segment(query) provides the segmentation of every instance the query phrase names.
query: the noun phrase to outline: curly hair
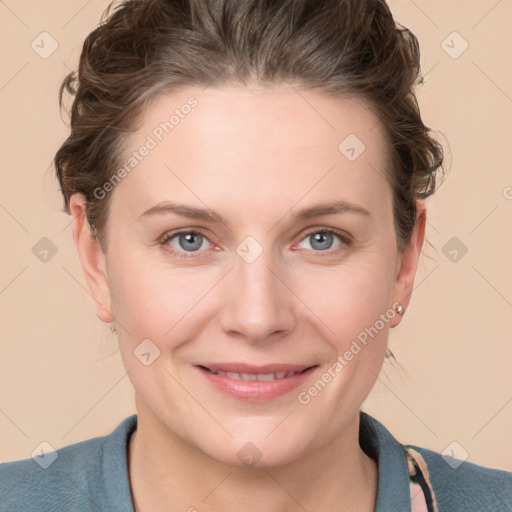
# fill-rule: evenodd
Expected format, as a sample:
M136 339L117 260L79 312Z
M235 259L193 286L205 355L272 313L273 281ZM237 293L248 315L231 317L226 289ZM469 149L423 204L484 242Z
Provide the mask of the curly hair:
M383 124L391 167L387 172L393 195L393 212L397 246L401 252L409 241L416 222L417 200L428 197L436 189L436 172L443 169L443 149L422 121L413 86L420 81L420 58L418 40L408 29L396 23L385 0L126 0L117 4L113 1L104 12L99 25L85 40L77 70L67 75L59 89L59 104L62 109L64 91L74 97L70 117L70 134L56 153L54 163L64 200L64 211L70 214L69 199L75 193L82 193L87 200L86 216L92 231L98 238L105 252L107 245L106 223L110 196L97 198L93 191L109 180L119 167L127 135L137 129L137 123L148 104L159 95L189 86L257 83L264 86L291 81L303 88L333 96L355 96L366 101Z

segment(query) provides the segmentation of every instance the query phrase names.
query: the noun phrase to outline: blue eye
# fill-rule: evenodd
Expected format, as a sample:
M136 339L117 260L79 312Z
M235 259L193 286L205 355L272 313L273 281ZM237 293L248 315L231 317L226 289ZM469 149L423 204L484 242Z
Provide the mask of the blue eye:
M170 245L174 251L179 253L198 252L208 240L204 234L199 231L190 230L188 231L183 231L172 234L170 234L162 241L162 245Z
M202 231L195 229L190 229L167 234L160 243L163 246L179 257L189 257L200 256L209 245L213 245ZM301 240L300 245L308 240L310 247L298 247L312 250L319 253L329 251L333 249L351 246L351 240L349 235L331 228L313 228ZM337 245L335 242L337 238Z
M335 247L342 245L349 245L350 243L347 237L339 233L335 230L329 229L318 229L310 231L303 240L304 241L308 240L312 249L316 251L326 251L333 248L333 243L336 238L341 241Z

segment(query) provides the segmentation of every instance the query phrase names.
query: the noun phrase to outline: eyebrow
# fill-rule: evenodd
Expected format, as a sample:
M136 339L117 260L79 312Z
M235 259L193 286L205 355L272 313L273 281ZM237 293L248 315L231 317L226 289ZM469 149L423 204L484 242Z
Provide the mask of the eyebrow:
M209 209L203 209L194 207L187 205L174 203L169 201L163 201L143 212L136 220L141 221L148 217L156 215L173 214L192 219L215 223L219 223L226 224L225 219L217 213ZM330 202L314 205L300 210L295 213L294 218L300 221L326 215L346 213L353 213L371 217L370 212L361 206L345 201L330 201Z

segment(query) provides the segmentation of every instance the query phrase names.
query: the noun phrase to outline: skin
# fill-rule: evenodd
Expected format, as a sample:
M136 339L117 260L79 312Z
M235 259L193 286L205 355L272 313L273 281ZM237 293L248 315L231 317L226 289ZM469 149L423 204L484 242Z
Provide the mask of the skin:
M376 463L363 452L358 443L359 409L375 382L383 363L389 332L402 319L397 313L307 406L298 402L297 393L308 389L350 346L352 341L396 303L408 306L424 237L426 214L424 202L418 202L417 222L409 244L402 253L398 252L393 224L392 191L385 177L387 162L383 126L365 103L355 98L332 98L313 91L297 91L286 84L269 88L230 85L217 89L190 88L161 96L148 106L139 128L127 142L127 154L139 148L153 130L192 95L199 103L111 192L106 255L89 231L82 194L72 196L73 235L88 284L98 306L98 317L105 323L115 322L121 355L136 393L138 428L129 445L129 475L136 511L182 510L219 511L374 510L378 477ZM194 367L195 363L220 361L317 364L315 372L298 390L265 402L240 400L216 390ZM138 218L144 211L165 200L213 210L224 218L225 224L187 218L170 213ZM364 207L370 215L346 212L297 221L297 210L333 200L342 200ZM166 233L200 227L205 233L199 250L194 251L180 236L159 244ZM356 134L367 148L355 161L349 161L337 147L350 134ZM150 339L161 353L148 367L132 354L143 339ZM251 264L238 255L237 246L250 235L264 250ZM326 250L319 249L308 228L317 233L329 228L349 235L349 244L334 235ZM256 466L246 467L236 454L250 441L262 455Z

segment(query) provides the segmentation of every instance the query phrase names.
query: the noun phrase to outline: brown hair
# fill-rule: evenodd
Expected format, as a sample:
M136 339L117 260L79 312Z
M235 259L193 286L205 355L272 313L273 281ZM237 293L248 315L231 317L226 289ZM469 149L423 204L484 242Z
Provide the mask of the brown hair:
M71 133L55 155L54 163L64 199L64 211L70 214L69 199L76 192L84 193L87 203L87 220L106 252L106 223L110 195L99 200L93 192L111 179L121 165L121 158L127 135L134 130L145 107L159 94L187 86L255 83L265 85L293 82L307 89L335 96L357 96L368 102L382 122L388 142L390 160L389 181L392 187L395 231L399 250L403 250L409 240L416 221L416 200L431 195L435 190L437 170L442 170L443 150L422 121L413 88L420 76L418 40L408 29L396 24L385 0L127 0L116 6L112 2L102 16L101 23L85 40L77 72L70 73L61 84L59 100L62 109L64 90L74 96L71 112Z

